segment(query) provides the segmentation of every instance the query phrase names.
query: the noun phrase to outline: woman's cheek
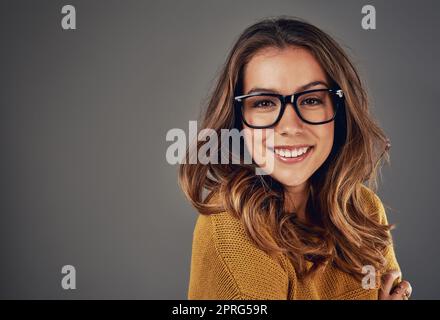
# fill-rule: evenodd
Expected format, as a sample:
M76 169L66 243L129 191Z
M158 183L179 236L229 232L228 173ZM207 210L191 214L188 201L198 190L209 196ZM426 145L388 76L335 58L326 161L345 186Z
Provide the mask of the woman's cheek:
M334 127L333 122L324 127L322 131L321 133L320 131L320 137L319 142L315 151L317 151L315 156L316 160L315 161L317 162L315 166L317 170L322 164L323 164L330 154L331 151L333 146L334 138Z
M259 167L262 168L263 172L259 171L258 170L257 174L272 174L274 170L275 160L273 153L269 152L267 149L268 146L274 146L274 137L273 130L269 129L265 129L261 130L260 129L244 128L243 131L243 135L247 151L252 157L252 158Z

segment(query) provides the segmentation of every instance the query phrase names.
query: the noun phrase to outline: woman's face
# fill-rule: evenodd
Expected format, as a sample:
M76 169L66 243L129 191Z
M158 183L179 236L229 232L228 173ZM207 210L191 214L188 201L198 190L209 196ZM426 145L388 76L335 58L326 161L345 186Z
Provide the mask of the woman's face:
M286 107L283 116L276 126L270 129L252 129L243 124L245 129L244 136L249 151L257 165L264 164L268 165L271 161L269 174L289 189L297 190L304 188L308 180L312 175L326 160L332 148L334 136L334 121L319 125L311 125L304 122L297 115L290 102ZM328 80L324 71L320 65L310 52L302 48L290 47L286 49L270 48L262 49L253 57L245 67L244 72L243 94L248 94L253 88L261 88L270 89L282 95L289 95L296 92L313 89L329 88ZM295 146L311 146L304 156L293 158ZM285 151L290 150L290 155ZM250 149L253 141L252 151Z

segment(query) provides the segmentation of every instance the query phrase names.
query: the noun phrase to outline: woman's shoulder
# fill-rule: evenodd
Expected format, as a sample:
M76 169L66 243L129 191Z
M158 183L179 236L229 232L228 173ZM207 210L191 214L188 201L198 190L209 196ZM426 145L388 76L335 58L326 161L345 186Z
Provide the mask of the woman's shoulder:
M227 263L240 266L244 258L249 261L259 260L264 261L269 263L270 256L256 246L247 234L243 222L232 214L226 211L208 215L198 215L194 231L194 241L201 239L206 243L207 242L211 245L215 246L217 254L225 258Z
M208 233L213 234L215 242L243 242L247 242L246 232L242 221L231 213L223 209L215 213L209 214L198 214L195 227L195 232ZM213 194L215 195L210 196L207 202L210 205L217 206L217 208L222 208L222 196L218 193Z
M196 222L194 232L194 236L203 235L210 235L214 238L212 240L217 242L238 241L243 240L245 232L244 227L240 220L224 209L215 213L207 214L203 214L199 213ZM220 208L221 200L220 195L215 194L207 201L208 205L216 205Z
M383 203L379 196L372 189L368 187L361 183L361 200L365 205L369 213L370 213L382 224L388 224L387 217Z
M208 242L206 241L213 242L219 249L225 243L230 244L240 242L245 242L244 236L245 232L242 224L239 219L236 218L231 214L223 210L222 212L210 214L198 214L195 225L194 232L194 241L200 240L198 239L203 237L203 241Z
M256 246L247 235L243 222L238 218L226 211L208 215L198 215L194 231L192 252L193 258L193 266L194 270L198 269L197 274L208 272L213 269L221 269L224 274L227 270L228 277L232 278L238 291L244 296L251 297L256 297L257 293L265 292L269 288L270 293L274 293L273 299L281 299L287 295L288 281L288 276L285 270L278 261ZM203 261L203 267L197 268L196 261Z
M363 193L363 197L369 205L369 209L372 214L377 218L380 224L384 225L388 225L388 221L387 214L385 210L384 206L380 198L374 191L364 185L362 191ZM385 269L386 271L395 270L401 270L398 262L396 256L394 249L394 242L391 237L391 242L388 246L384 254L387 262Z
M196 221L195 232L202 234L211 234L212 238L221 254L226 253L230 253L230 250L238 250L245 248L251 252L257 250L261 251L254 245L247 233L243 220L227 210L221 205L222 201L222 196L218 194L213 195L208 202L210 205L214 205L218 208L222 208L216 213L207 215L205 214L199 214Z

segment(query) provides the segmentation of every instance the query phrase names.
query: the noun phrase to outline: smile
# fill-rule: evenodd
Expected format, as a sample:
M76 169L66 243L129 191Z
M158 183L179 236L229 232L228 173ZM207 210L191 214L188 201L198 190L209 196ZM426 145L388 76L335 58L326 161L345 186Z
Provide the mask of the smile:
M310 154L312 149L313 149L313 146L293 147L286 147L282 146L284 147L279 147L271 148L271 152L272 150L277 158L282 161L288 163L294 163L302 161Z

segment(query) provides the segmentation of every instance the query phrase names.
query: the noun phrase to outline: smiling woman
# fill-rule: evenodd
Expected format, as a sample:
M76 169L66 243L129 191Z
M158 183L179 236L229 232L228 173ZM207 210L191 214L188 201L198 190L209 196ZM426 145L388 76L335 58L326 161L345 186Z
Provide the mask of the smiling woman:
M253 160L251 164L181 164L178 181L188 199L200 213L194 230L188 299L405 299L412 293L408 281L399 281L401 277L383 204L375 193L377 173L382 159L388 160L386 136L368 111L367 96L357 72L342 48L327 34L307 22L287 17L261 20L248 28L240 36L229 55L204 116L202 129L245 129L244 140ZM273 170L267 175L256 175L254 169L266 161L266 152L272 153L274 160ZM261 132L265 133L256 148L249 148ZM365 270L373 270L373 274L365 274ZM201 197L207 189L208 197Z

